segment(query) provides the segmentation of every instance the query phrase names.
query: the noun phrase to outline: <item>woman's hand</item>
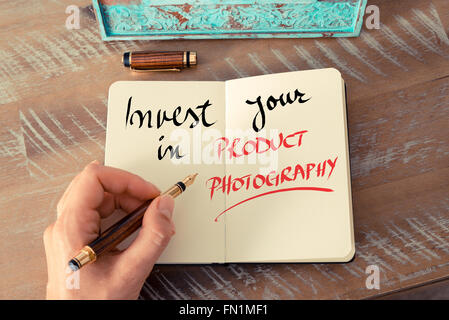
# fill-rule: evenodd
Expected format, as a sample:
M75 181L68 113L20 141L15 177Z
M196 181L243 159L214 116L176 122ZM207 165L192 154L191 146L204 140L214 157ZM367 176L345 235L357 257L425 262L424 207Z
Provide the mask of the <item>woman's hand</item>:
M68 266L68 262L79 250L99 236L100 226L100 220L107 217L113 213L115 209L122 209L127 212L131 212L146 200L156 197L161 193L154 185L133 174L119 169L103 166L94 161L75 177L68 187L57 205L57 220L44 231L44 240L48 272L47 299L136 299L145 280L148 276L160 255L167 245L174 232L174 225L172 221L174 202L170 196L159 197L153 201L144 216L142 226L137 237L127 249L123 251L116 250L104 254L97 261L82 268L79 272L79 289L72 289L67 286L67 278L73 275Z

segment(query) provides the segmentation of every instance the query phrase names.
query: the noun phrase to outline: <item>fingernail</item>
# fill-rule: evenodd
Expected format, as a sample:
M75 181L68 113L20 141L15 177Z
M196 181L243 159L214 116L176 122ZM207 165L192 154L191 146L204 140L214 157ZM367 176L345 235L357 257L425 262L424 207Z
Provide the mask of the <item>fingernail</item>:
M95 160L90 163L92 164L98 164L99 166L100 162L97 160Z
M170 220L171 220L174 207L174 201L172 197L167 195L163 195L159 200L158 207L159 212L165 216Z

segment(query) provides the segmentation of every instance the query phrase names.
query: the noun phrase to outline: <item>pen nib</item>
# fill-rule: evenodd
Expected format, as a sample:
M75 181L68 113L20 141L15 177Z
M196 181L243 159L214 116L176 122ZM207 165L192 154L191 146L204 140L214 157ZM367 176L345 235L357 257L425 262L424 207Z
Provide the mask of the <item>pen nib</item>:
M183 182L186 186L189 186L193 184L198 174L196 173L191 175L190 175L185 178Z

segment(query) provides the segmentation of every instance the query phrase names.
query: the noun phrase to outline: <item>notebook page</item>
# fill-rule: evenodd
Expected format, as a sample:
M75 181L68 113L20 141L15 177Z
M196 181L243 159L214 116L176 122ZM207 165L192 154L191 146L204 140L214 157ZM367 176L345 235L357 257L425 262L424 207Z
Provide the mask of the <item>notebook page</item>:
M223 190L217 180L214 197L226 193L227 211L219 216L217 220L226 219L226 262L307 262L346 261L351 259L354 253L348 146L347 145L346 114L343 94L344 90L340 73L334 69L322 69L261 76L228 81L226 85L226 125L230 147L235 143L232 136L240 138L233 149L234 155L227 148L222 152L235 162L226 166L226 183L232 187ZM247 141L246 150L242 141ZM260 110L258 100L262 106Z
M175 201L174 221L176 228L176 233L157 263L208 263L224 261L224 224L213 222L215 212L224 210L224 195L216 197L211 202L206 188L206 180L211 176L224 175L224 164L213 161L211 145L224 131L224 82L166 82L144 81L121 81L111 85L109 93L108 118L105 157L105 164L132 172L155 184L163 191L189 174L199 173L195 183ZM178 122L176 126L172 120L164 121L158 129L158 110L165 111L168 118L173 118L175 112ZM149 109L151 113L150 128L148 128ZM191 128L197 119L199 123ZM170 145L173 149L167 150Z

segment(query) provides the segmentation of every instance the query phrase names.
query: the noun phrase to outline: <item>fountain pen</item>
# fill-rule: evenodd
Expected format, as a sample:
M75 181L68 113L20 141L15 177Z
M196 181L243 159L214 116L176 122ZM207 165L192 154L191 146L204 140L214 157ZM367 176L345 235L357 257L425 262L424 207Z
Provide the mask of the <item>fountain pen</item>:
M132 212L101 233L99 237L81 249L76 256L71 259L68 264L70 268L75 272L85 265L96 261L99 256L108 251L115 248L120 243L129 236L141 226L144 215L148 207L154 199L149 199ZM168 195L175 198L185 191L188 186L192 185L197 175L198 174L188 175L185 179L176 183L166 191L159 196Z

